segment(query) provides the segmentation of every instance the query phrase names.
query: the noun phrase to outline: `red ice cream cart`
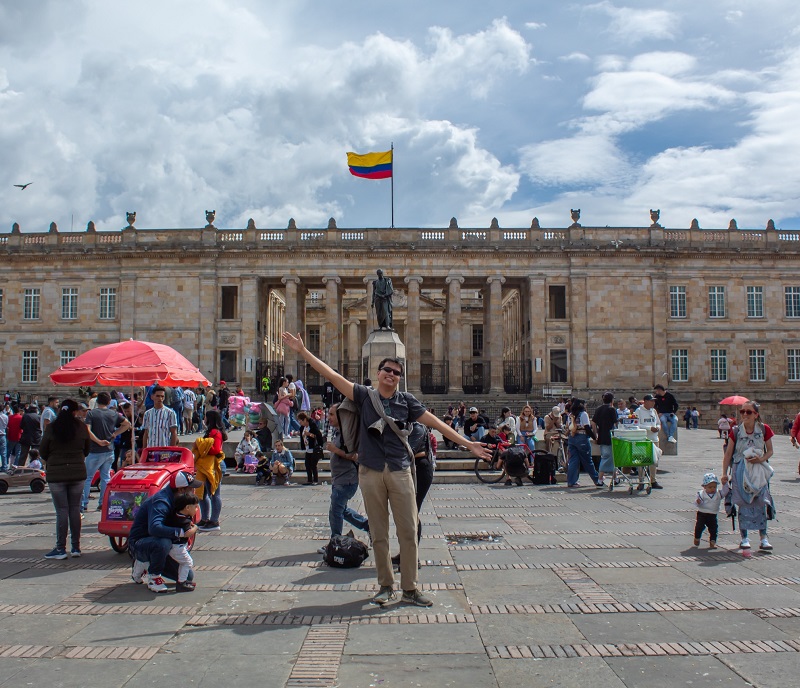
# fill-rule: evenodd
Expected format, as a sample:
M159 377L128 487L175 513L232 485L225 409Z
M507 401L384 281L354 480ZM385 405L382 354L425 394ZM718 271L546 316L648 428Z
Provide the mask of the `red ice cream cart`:
M179 471L194 473L194 457L189 449L181 447L149 447L143 450L140 462L123 468L116 473L108 484L104 497L98 531L109 536L111 547L116 551L121 553L126 551L129 532L138 509L145 500L168 485L172 475Z

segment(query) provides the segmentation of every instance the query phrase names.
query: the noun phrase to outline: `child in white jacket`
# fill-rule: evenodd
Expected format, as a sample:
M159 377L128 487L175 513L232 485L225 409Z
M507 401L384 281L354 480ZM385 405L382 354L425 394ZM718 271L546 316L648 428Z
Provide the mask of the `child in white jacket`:
M702 489L697 492L695 502L697 510L697 515L694 533L694 546L699 546L700 538L707 526L709 532L709 549L715 549L718 535L718 514L722 501L730 489L727 484L718 489L719 481L714 473L706 473L703 478Z

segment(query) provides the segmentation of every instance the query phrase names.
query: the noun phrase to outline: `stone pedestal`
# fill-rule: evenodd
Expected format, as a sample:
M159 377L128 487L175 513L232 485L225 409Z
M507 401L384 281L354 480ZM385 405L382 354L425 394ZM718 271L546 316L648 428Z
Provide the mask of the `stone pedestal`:
M662 450L664 456L671 456L678 455L678 443L668 443L666 434L662 428L659 433L659 446ZM680 419L679 424L675 434L675 439L678 440L678 436L680 429Z
M401 361L406 369L406 348L396 332L391 330L372 330L362 348L362 360L366 362L367 376L374 380L377 376L378 365L383 358L395 358ZM399 389L406 390L406 377L404 376L400 383Z

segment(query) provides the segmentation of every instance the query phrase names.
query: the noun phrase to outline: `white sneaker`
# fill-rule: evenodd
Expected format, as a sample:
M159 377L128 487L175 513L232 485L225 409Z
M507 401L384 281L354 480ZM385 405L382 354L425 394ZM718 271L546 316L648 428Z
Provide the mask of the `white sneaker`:
M165 584L163 579L160 575L156 576L148 576L148 583L147 585L148 589L154 592L159 593L167 592L169 588Z
M750 543L749 538L743 538L740 543L740 548L743 549L748 549L752 548Z
M677 443L677 440L673 437L669 437L667 441L671 443Z
M770 551L773 550L773 546L771 545L766 537L765 537L761 539L760 546L760 550Z
M317 548L317 553L321 554L325 554L327 551L326 547L324 546Z
M132 568L131 576L133 583L140 584L144 582L144 576L147 572L149 562L141 562L135 559Z

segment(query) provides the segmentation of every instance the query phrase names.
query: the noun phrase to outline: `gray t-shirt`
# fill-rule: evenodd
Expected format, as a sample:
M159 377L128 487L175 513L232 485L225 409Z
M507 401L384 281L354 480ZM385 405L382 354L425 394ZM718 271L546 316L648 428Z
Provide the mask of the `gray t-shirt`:
M332 452L330 453L331 485L350 485L358 483L358 471L356 463L347 459L343 458ZM337 429L333 429L332 443L338 448L342 450L343 444L341 432Z
M122 416L117 412L108 408L103 408L97 407L86 414L86 422L92 432L98 439L112 441L112 435L118 427L120 427L123 421ZM107 453L113 451L113 446L110 445L106 447L91 442L90 453Z
M383 471L387 464L392 472L410 468L409 456L405 446L395 432L387 425L381 434L368 428L380 418L369 397L368 388L362 385L354 384L354 400L360 409L361 415L359 434L359 464L374 470ZM425 406L411 394L398 391L388 399L381 398L386 414L395 420L402 430L409 422L418 420L426 411Z

